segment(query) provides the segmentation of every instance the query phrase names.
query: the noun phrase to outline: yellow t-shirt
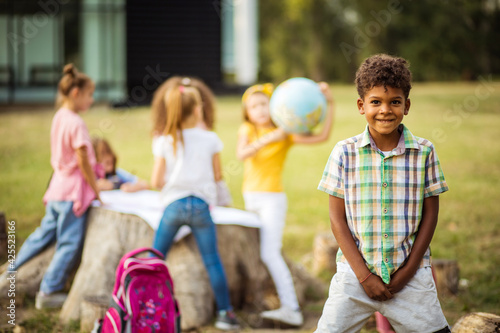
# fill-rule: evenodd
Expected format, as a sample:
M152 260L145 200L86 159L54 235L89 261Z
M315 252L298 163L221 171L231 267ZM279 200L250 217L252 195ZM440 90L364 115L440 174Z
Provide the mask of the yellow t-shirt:
M255 155L244 160L244 170L242 192L283 192L282 179L282 171L287 153L293 142L290 134L283 140L269 144L259 150ZM257 129L252 124L245 122L238 131L239 135L246 135L248 139L249 144L266 134L273 131L275 128Z

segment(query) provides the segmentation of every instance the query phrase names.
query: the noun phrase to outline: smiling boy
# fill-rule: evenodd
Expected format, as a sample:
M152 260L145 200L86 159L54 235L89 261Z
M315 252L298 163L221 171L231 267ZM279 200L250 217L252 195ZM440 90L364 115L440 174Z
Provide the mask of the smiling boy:
M386 317L397 332L449 332L449 328L440 306L432 276L429 246L438 220L439 194L448 190L437 155L431 142L414 136L402 123L404 116L408 115L410 108L411 73L406 60L381 54L366 59L356 73L356 85L360 97L357 101L359 113L366 118L367 126L363 134L338 142L329 158L318 189L328 193L331 227L339 246L337 257L337 272L331 281L330 292L318 324L317 332L358 332L373 313L378 311Z

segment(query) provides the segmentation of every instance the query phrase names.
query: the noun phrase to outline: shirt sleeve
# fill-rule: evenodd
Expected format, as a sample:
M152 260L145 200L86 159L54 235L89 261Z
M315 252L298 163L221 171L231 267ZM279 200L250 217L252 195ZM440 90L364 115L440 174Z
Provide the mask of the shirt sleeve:
M239 128L238 132L238 136L245 135L245 136L249 136L250 128L251 128L249 124L245 122Z
M76 150L82 147L87 147L91 146L91 141L89 133L87 128L83 120L79 121L73 121L74 127L71 131L72 134L71 139L71 145L72 149Z
M214 154L221 152L224 146L223 143L217 135L218 134L213 133L214 135Z
M438 195L449 190L443 174L437 154L433 146L431 146L431 150L426 160L425 181L424 198Z
M337 144L332 151L330 155L326 165L323 173L322 178L317 189L342 199L344 198L343 156L343 150L341 145Z
M153 156L156 157L161 157L165 158L165 147L166 145L165 136L157 136L153 138L152 144L152 148Z

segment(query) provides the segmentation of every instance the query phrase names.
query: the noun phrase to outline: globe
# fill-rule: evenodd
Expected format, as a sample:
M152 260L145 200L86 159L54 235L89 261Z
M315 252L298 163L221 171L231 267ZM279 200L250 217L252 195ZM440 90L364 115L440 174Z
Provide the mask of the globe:
M289 79L280 84L275 90L270 100L270 112L271 118L276 125L282 128L288 133L301 134L307 134L312 132L313 128L324 120L327 110L327 102L317 83L307 78L298 77Z

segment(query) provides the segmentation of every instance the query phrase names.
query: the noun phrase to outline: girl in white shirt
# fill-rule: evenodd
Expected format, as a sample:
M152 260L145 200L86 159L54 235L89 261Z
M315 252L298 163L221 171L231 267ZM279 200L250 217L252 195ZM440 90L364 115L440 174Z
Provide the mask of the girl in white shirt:
M164 94L164 102L167 110L166 124L163 134L154 138L153 143L153 153L155 158L151 182L152 186L161 190L161 199L165 209L154 239L153 247L166 255L172 244L175 234L182 225L189 225L196 240L204 263L208 273L218 308L216 327L220 329L230 330L237 329L239 326L230 303L227 281L217 248L216 229L210 214L209 205L216 204L216 181L222 179L219 154L223 146L222 142L215 133L204 130L197 127L202 118L202 104L200 95L197 88L176 84Z

